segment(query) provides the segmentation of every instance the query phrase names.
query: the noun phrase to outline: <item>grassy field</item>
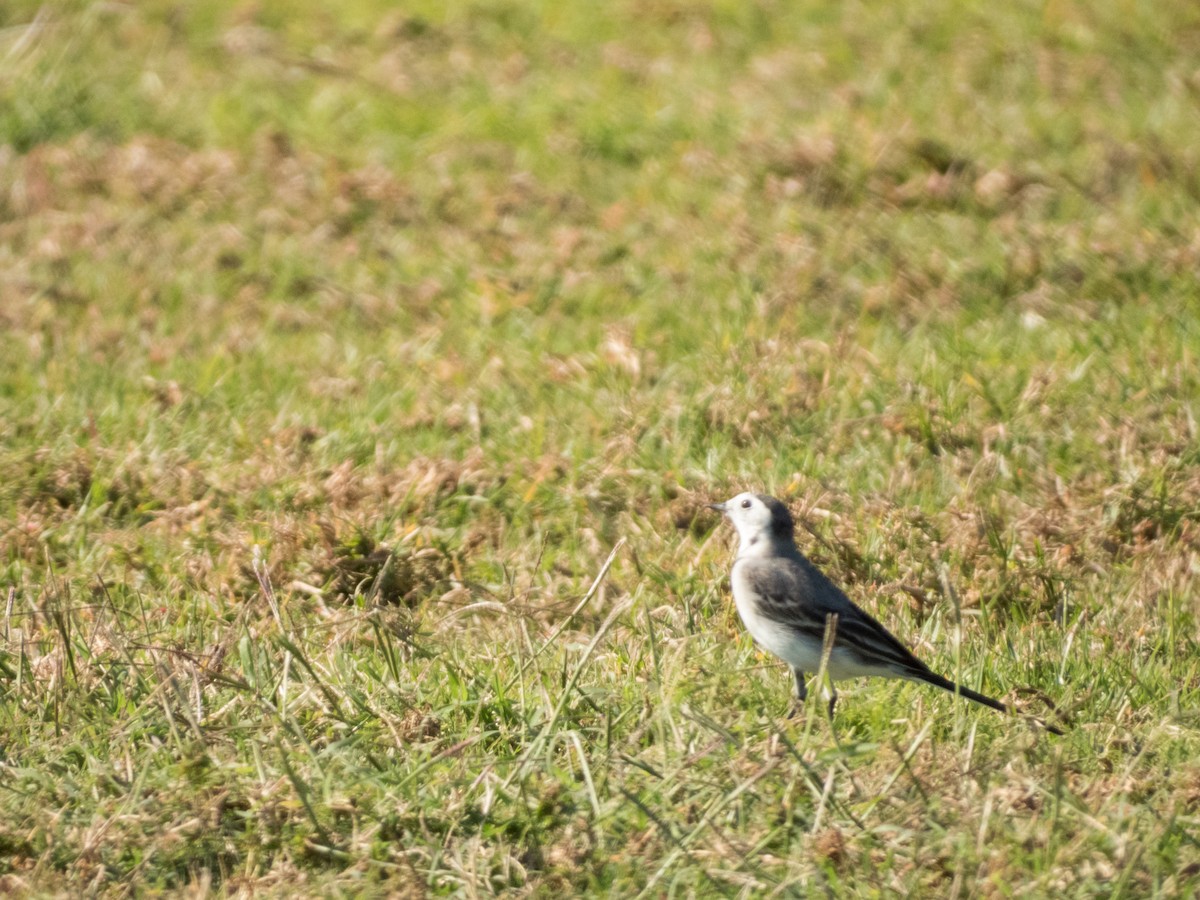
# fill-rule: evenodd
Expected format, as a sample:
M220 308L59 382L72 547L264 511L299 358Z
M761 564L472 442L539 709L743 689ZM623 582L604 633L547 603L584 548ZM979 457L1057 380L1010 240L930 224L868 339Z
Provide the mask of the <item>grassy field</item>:
M334 895L909 896L1195 896L1200 889L1200 439L1200 7L1107 0L1033 3L537 2L41 2L5 0L0 22L0 894ZM702 507L748 488L787 498L805 551L937 670L1017 706L1009 719L921 685L848 682L832 724L813 695L806 715L788 721L789 675L743 633L728 593L733 531ZM1034 715L1065 726L1061 739L1037 727Z

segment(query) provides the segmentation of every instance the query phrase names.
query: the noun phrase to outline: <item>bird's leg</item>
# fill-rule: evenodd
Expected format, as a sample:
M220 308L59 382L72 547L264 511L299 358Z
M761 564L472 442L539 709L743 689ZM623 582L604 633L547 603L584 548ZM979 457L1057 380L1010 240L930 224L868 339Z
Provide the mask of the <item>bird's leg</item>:
M792 708L788 716L789 719L794 717L802 708L807 696L806 682L804 673L796 667L792 667L792 672L794 680L794 700Z
M837 699L837 694L836 689L831 680L830 685L830 697L828 707L829 715L831 722L834 716L834 712Z

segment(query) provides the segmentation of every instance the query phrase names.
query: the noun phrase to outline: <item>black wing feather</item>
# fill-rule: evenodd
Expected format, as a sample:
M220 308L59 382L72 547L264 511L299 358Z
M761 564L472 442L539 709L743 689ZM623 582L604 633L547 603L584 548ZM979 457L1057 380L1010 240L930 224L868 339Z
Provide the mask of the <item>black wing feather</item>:
M838 615L835 646L853 654L864 663L871 665L890 665L900 673L917 678L925 678L933 673L880 623L856 605L820 571L804 558L775 557L769 560L744 559L745 574L754 590L763 614L819 641L824 641L827 615Z
M868 666L889 666L900 676L923 681L1001 712L1007 712L1005 704L955 683L932 671L879 622L852 602L842 591L797 550L795 555L765 559L748 559L741 562L762 614L789 626L798 632L822 643L825 639L827 616L837 615L834 646L851 653ZM1047 729L1058 734L1063 733L1057 727L1046 725Z

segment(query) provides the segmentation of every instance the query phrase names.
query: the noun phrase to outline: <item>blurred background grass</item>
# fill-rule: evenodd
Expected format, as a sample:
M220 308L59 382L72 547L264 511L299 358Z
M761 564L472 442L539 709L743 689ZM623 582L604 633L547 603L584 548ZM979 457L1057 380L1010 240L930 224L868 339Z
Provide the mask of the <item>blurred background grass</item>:
M33 3L0 7L0 533L6 605L0 843L6 890L463 891L839 892L1188 893L1198 873L1195 584L1200 506L1196 429L1200 166L1200 13L1191 4L681 3ZM913 687L855 686L839 711L836 740L819 718L786 725L787 676L753 649L726 601L730 538L700 506L748 487L788 497L810 554L939 669L1077 728L1059 743ZM569 616L622 538L612 569L577 616Z

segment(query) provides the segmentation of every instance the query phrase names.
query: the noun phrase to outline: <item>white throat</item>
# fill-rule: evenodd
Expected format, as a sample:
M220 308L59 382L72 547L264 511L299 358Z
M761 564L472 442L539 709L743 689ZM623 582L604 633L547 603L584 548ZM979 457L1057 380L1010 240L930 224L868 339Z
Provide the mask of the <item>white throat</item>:
M746 533L739 529L739 548L735 559L764 558L787 556L794 552L794 541L777 538L768 530L764 529Z

